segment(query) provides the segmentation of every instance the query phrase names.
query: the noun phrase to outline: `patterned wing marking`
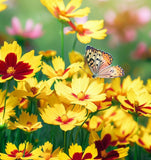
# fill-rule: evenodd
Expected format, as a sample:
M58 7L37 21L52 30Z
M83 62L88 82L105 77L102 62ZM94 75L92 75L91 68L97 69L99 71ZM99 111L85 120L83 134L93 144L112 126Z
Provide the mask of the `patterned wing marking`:
M103 70L100 70L98 74L98 77L103 78L114 78L124 76L124 70L118 65L116 66L112 66L108 67Z
M98 73L100 66L102 62L102 52L101 51L89 46L87 46L86 49L86 55L85 53L86 60L88 64L90 69L92 72L93 73L95 74Z

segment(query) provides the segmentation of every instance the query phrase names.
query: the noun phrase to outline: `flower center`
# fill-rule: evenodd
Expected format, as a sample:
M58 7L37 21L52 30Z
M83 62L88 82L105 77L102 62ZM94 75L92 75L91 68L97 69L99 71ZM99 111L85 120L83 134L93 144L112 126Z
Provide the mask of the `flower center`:
M36 87L32 87L31 90L34 95L37 93L38 89Z
M60 13L60 15L65 16L66 14L66 12L64 11L60 11L59 15Z
M57 71L56 72L58 76L62 76L64 72L62 69L60 69Z
M23 157L23 153L22 152L18 152L16 155L16 159L21 159L19 158Z
M83 33L84 31L83 25L82 24L78 24L80 25L77 25L76 30L78 33Z
M65 113L64 115L62 115L61 119L63 122L67 122L68 121L68 117Z
M83 91L82 91L78 93L77 97L79 100L83 100L85 97L85 95Z
M7 72L9 74L14 74L15 72L15 71L14 67L8 67Z
M32 126L32 122L27 121L29 122L26 123L28 127L31 127Z
M107 153L106 150L102 150L104 151L101 151L101 155L103 158L107 157Z

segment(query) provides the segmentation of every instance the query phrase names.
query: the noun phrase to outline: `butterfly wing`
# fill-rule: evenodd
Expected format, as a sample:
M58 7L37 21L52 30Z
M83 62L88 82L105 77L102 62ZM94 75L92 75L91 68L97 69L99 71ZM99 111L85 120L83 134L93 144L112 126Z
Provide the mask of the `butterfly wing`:
M86 60L87 62L91 71L94 75L94 77L98 76L98 72L111 65L112 61L113 60L111 55L107 53L103 52L105 51L98 50L90 46L87 46L86 49L86 56L85 54Z
M98 77L103 78L115 78L119 77L124 76L124 70L118 65L116 66L110 66L102 70L99 70Z

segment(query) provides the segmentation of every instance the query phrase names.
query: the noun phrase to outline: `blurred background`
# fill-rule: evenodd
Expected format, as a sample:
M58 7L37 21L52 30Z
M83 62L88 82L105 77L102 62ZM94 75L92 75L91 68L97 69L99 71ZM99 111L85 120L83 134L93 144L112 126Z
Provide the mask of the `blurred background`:
M90 7L91 11L88 16L88 20L97 20L104 19L105 23L104 28L108 28L108 36L103 40L97 40L93 39L90 44L84 44L77 42L75 50L79 52L84 55L86 46L89 45L102 50L109 53L113 56L113 65L119 65L124 68L126 76L130 74L132 78L137 78L139 75L146 84L147 79L151 78L151 0L120 0L83 0L81 8ZM8 27L12 27L12 18L17 17L21 24L23 29L28 19L32 19L34 24L41 24L42 34L38 37L33 38L29 38L26 50L34 49L37 55L40 50L57 50L57 55L61 55L61 42L60 33L61 25L41 3L40 0L34 0L30 1L24 0L8 0L7 2L8 8L0 13L0 45L2 46L4 41L11 42L16 39L20 42L20 38L16 38L16 36L10 35ZM74 35L70 34L71 35L65 35L65 56L66 66L69 66L69 61L68 54L72 49L74 39ZM68 3L68 0L64 1Z

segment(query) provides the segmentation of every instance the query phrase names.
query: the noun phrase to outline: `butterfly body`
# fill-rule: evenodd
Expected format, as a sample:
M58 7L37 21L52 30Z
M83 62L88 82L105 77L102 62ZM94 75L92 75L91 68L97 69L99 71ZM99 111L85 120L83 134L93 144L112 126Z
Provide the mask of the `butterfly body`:
M119 65L115 66L111 66L113 58L112 57L110 54L100 50L98 50L90 46L87 46L86 49L86 55L85 53L86 60L92 73L93 73L93 78L97 77L104 78L114 78L124 76L124 71Z

